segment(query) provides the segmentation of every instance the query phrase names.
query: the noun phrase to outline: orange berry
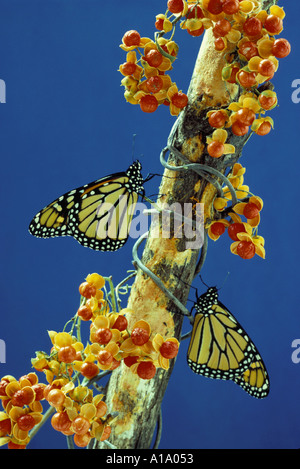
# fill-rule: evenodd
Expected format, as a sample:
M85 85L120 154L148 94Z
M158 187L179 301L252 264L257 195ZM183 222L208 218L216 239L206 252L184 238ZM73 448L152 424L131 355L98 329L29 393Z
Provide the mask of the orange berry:
M89 379L91 379L97 375L99 371L99 369L97 365L93 363L92 363L87 362L83 363L80 369L80 373L84 376Z
M263 122L255 132L257 135L264 136L268 134L271 131L272 127L270 122L266 121L264 122Z
M181 92L178 92L174 94L171 99L173 105L181 109L183 109L188 103L188 98L186 94Z
M142 379L152 379L154 376L156 372L156 368L154 364L150 361L145 361L138 364L137 371L138 376Z
M71 421L68 416L66 411L62 412L58 412L53 415L51 420L51 424L54 429L58 431L65 431L69 430L70 427L72 422Z
M237 253L241 258L246 259L250 259L254 257L255 253L255 248L254 244L250 241L242 241L238 244L237 249Z
M103 351L100 351L97 357L98 360L100 364L106 366L112 363L113 361L113 357L111 353L105 350L101 350Z
M68 346L60 348L58 352L58 360L61 362L68 363L72 363L76 358L77 353L75 348L71 345Z
M212 141L207 147L207 150L210 156L216 158L218 158L222 156L224 152L224 144L220 142L216 141Z
M93 315L93 313L89 305L81 305L77 311L77 315L84 321L86 321L90 320Z
M259 213L259 210L256 204L252 202L250 202L246 204L243 211L243 215L248 219L251 219L257 217Z
M107 406L105 402L101 401L97 404L96 409L97 407L96 417L99 418L104 417L107 411Z
M160 66L163 60L163 56L162 55L159 51L155 49L151 49L145 56L145 60L147 61L149 65L156 68Z
M33 416L29 414L25 415L23 415L18 418L17 421L18 427L23 431L30 431L35 425L35 420Z
M176 342L170 341L169 342L168 340L164 342L160 348L160 353L164 358L171 359L177 356L178 352L178 345Z
M121 65L120 66L120 70L125 76L129 76L133 74L135 72L136 68L136 64L132 62L126 62Z
M249 126L248 126L244 124L238 120L236 120L232 125L231 129L232 129L233 134L237 135L238 136L243 136L247 134L249 130Z
M259 63L258 67L258 71L261 75L265 76L270 77L272 78L275 72L276 68L274 62L268 59L264 59Z
M254 121L256 116L254 112L251 109L247 108L243 108L239 110L236 115L237 121L238 121L247 126L248 126L252 125L253 121Z
M283 58L289 55L291 51L291 46L289 42L285 39L283 38L278 38L280 39L276 39L272 47L272 54L277 58Z
M171 13L175 13L175 14L179 13L183 10L184 6L183 1L181 0L168 0L167 5L168 9Z
M226 121L226 115L221 111L214 111L209 117L208 121L211 126L215 128L221 128L225 125Z
M138 346L141 346L148 342L149 338L149 334L148 331L139 327L138 327L134 329L133 330L131 334L131 339L134 344Z
M158 92L162 89L163 85L163 81L161 77L159 76L152 76L146 80L146 86L149 92L153 93L157 93Z
M56 407L58 407L62 405L65 400L65 394L59 389L52 389L48 394L47 396L47 400L51 406Z
M90 421L86 418L82 416L77 416L72 422L72 428L76 434L81 435L86 434L90 427Z
M126 32L122 39L123 43L127 46L129 47L132 46L138 46L140 43L140 34L135 30L130 30Z
M74 443L79 447L86 447L89 443L92 437L91 436L89 433L87 433L82 435L76 434L74 436Z
M111 433L111 428L110 426L106 426L104 429L103 433L100 439L100 441L104 441L104 440L108 439Z
M91 297L96 295L96 292L97 290L95 286L87 282L83 282L79 287L79 291L81 295L82 296L86 298L91 298Z
M246 232L246 230L243 224L235 222L236 223L233 223L229 226L227 231L229 236L233 241L237 241L239 240L237 236L238 233L242 232Z
M113 329L119 329L117 330L122 331L126 330L128 323L128 322L125 316L120 315L116 320L113 326Z
M100 328L94 333L93 338L94 342L96 342L102 345L105 345L109 343L112 337L112 333L110 329L106 328Z
M219 236L220 236L225 232L226 228L224 224L224 223L219 222L215 222L210 228L211 231L214 235Z
M141 98L140 102L140 106L142 111L148 113L150 113L155 112L158 106L158 102L154 95L145 95Z

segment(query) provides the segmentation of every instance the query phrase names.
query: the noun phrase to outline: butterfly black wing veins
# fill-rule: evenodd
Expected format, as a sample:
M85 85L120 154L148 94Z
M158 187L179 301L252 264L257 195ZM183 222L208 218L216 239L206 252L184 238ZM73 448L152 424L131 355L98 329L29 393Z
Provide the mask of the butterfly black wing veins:
M269 378L263 361L254 344L245 331L226 307L219 301L217 288L211 287L202 295L198 298L194 306L196 311L191 339L187 358L188 364L195 373L214 379L232 380L252 396L259 398L266 397L269 391Z
M35 236L44 238L62 236L72 236L81 244L94 250L109 251L116 251L125 244L128 238L131 222L139 195L144 196L143 178L141 172L141 165L140 161L135 161L126 172L120 172L105 177L68 192L60 197L40 211L32 220L29 227L29 232Z

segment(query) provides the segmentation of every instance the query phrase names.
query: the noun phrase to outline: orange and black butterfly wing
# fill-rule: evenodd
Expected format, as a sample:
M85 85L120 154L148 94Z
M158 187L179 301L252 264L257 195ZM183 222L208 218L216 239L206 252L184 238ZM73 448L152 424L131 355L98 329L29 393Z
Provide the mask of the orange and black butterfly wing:
M39 212L30 223L29 230L34 236L46 238L60 236L72 236L81 244L94 250L115 251L124 245L128 238L134 210L138 197L144 193L143 180L141 173L141 164L137 161L129 167L127 171L113 174L68 192L57 199Z

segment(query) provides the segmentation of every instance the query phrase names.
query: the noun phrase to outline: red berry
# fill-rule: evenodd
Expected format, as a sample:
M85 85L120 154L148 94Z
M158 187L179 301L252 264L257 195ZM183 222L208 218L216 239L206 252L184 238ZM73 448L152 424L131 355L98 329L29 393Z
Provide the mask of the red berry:
M120 315L116 320L113 326L113 329L119 329L117 330L122 331L126 330L128 323L128 322L125 316Z
M220 142L216 141L212 141L207 147L207 150L210 156L216 158L218 158L222 156L224 152L224 144Z
M210 0L208 4L207 9L211 14L217 15L221 13L222 13L223 9L222 0Z
M237 75L239 82L244 88L248 89L256 85L256 73L254 72L248 72L244 70L241 70Z
M248 126L252 125L253 121L254 121L256 116L254 112L251 109L247 108L243 108L238 111L236 115L236 120L245 125Z
M221 37L217 38L216 38L214 42L215 50L218 51L223 51L226 46L226 45L223 38Z
M0 422L0 437L1 437L5 436L11 432L11 422L10 418L6 418L8 419L2 420Z
M79 292L81 295L82 296L86 298L91 298L91 297L96 295L96 292L97 290L95 286L88 283L88 282L84 282L80 284L79 288Z
M30 431L35 425L35 420L33 416L29 414L25 415L23 415L17 419L17 423L20 430L25 431Z
M135 72L136 68L136 64L132 62L126 62L121 65L120 64L120 69L122 73L126 76L130 76L131 75Z
M230 22L226 19L222 19L218 21L217 21L213 29L213 33L216 38L220 37L224 37L231 29L231 26Z
M257 46L256 46L254 42L250 41L245 41L247 42L242 43L239 48L239 53L242 55L249 61L252 57L257 56L259 55Z
M258 99L260 104L263 109L268 110L272 109L276 104L277 103L277 99L276 96L268 96L262 93L261 93Z
M262 29L262 23L258 18L254 17L249 17L245 22L243 26L243 29L246 36L253 37L257 36L261 33Z
M239 10L239 0L225 0L225 2L223 4L223 12L228 15L232 15L237 13Z
M146 82L146 86L149 92L153 93L157 93L162 89L163 85L163 81L161 77L157 75L158 76L153 76L147 79Z
M187 30L188 34L189 34L194 37L198 37L202 35L204 31L204 27L202 24L202 27L198 29L194 30L191 30L187 28Z
M140 106L142 111L148 113L156 112L155 111L158 106L158 102L154 95L145 95L141 98L140 102Z
M196 18L200 19L204 17L203 11L199 5L195 6L195 4L193 5L189 5L188 7L188 11L186 15L186 18L189 19Z
M84 362L86 363L83 363L80 370L81 374L89 379L91 379L97 375L99 371L99 369L97 365L93 363L88 362Z
M124 362L127 367L129 367L136 363L137 363L137 361L139 357L140 356L129 356L124 358Z
M123 43L127 46L129 47L132 46L138 46L140 43L140 34L135 30L130 30L126 32L122 39Z
M243 136L247 134L249 130L249 126L248 126L244 124L238 120L236 120L232 125L231 129L234 135L241 136Z
M252 202L250 202L246 204L243 211L243 215L248 219L251 219L257 217L259 213L259 210L256 204Z
M160 353L164 358L171 359L177 356L178 352L178 344L175 342L167 340L168 341L164 342L160 348Z
M211 126L215 128L221 128L225 125L226 121L226 114L221 111L214 111L209 117L208 121Z
M93 335L93 341L98 343L102 345L105 345L109 343L112 337L112 333L110 329L106 328L98 328Z
M100 364L105 366L110 365L113 361L113 357L111 353L105 350L101 350L103 351L100 351L97 357L98 360Z
M272 47L272 53L275 57L279 58L283 58L289 55L291 51L291 46L289 42L285 39L283 38L279 38L281 39L276 39Z
M87 418L82 416L77 416L72 422L72 428L76 434L81 435L82 435L86 434L90 427L90 422Z
M236 83L236 76L240 69L238 66L235 66L231 68L231 74L230 76L226 81L230 83Z
M93 315L93 313L91 309L88 305L83 305L77 310L77 314L83 321L87 321L90 320Z
M139 327L137 327L132 331L131 336L131 338L133 343L138 346L141 346L148 342L149 338L149 334L148 331Z
M264 122L263 122L255 132L257 135L264 136L268 134L271 131L272 127L270 122L266 121Z
M145 379L149 379L153 378L156 372L156 368L154 364L150 361L140 362L137 368L137 373L140 378Z
M225 231L226 227L225 227L224 223L218 222L214 222L216 223L213 223L210 229L213 234L217 236L221 236Z
M186 94L181 92L178 92L174 94L171 99L173 105L181 109L182 109L186 106L188 102L188 98Z
M72 363L76 358L77 353L75 348L71 345L70 346L62 347L59 349L58 354L58 360L61 362L68 363Z
M181 0L168 0L167 5L168 9L171 13L175 13L175 14L179 13L183 10L184 6L183 1Z
M283 23L281 18L275 15L268 15L264 23L264 27L270 34L274 35L278 34L282 31L283 27Z
M237 234L242 232L246 232L246 230L243 224L235 222L236 223L233 223L229 226L227 231L229 236L233 241L237 241L239 240L237 236Z
M157 29L161 31L164 29L164 19L162 18L158 18L155 23L156 30Z
M54 429L61 432L64 431L68 431L70 428L72 422L71 421L68 416L66 411L62 412L58 412L54 414L51 420L51 424Z
M250 259L254 257L255 253L255 248L254 244L250 241L241 241L237 246L237 253L241 258L246 259Z
M155 49L151 49L145 56L145 60L147 61L149 65L156 68L160 66L163 60L163 56L162 55L159 51Z
M274 62L268 59L264 59L259 63L258 67L258 71L261 75L265 76L270 77L272 78L275 72L276 68Z

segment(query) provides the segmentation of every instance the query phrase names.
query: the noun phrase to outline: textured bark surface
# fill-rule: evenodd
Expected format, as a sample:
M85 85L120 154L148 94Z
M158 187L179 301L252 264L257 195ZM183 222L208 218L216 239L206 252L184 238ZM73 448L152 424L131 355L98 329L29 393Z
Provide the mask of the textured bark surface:
M227 157L212 159L205 151L206 137L213 132L207 122L206 115L209 109L228 105L231 101L237 99L239 90L237 85L229 85L221 80L221 72L225 62L225 54L217 53L214 48L214 38L210 29L205 34L196 62L188 93L189 104L182 114L173 144L179 150L192 162L205 163L223 172L227 166L223 164ZM118 418L114 423L110 442L120 449L149 448L155 428L161 404L175 360L171 360L171 368L167 371L158 369L155 377L149 381L141 380L123 364L113 372L108 387L106 401L110 412L119 412ZM197 264L199 253L198 249L185 249L186 240L177 238L165 239L152 237L153 227L152 225L144 250L142 258L143 263L160 278L168 289L185 305L190 290L186 284L191 284ZM141 318L149 322L152 330L166 337L174 336L179 338L183 319L182 315L176 313L176 308L173 304L147 275L139 270L132 288L128 305L134 312L129 319L129 328ZM177 202L181 204L197 200L205 204L205 221L212 217L212 204L216 194L216 188L193 171L174 172L166 169L160 187L160 195L157 204ZM235 137L229 133L229 140L236 148L235 160L238 160L247 137ZM168 163L173 166L182 164L175 155L170 155ZM107 448L104 444L100 443L98 447ZM232 157L228 166L233 166ZM267 1L268 6L274 2Z

